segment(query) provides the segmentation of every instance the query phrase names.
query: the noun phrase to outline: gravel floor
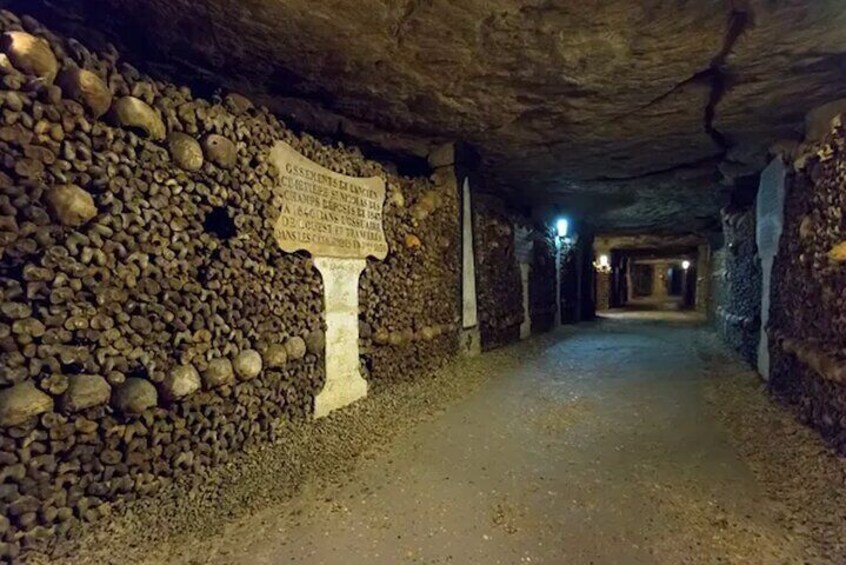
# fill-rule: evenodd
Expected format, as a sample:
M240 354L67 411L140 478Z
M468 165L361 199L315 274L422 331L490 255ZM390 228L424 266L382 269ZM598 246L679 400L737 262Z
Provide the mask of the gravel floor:
M731 357L699 325L681 322L607 320L560 331L453 365L428 379L377 389L368 399L315 425L292 426L284 442L248 452L231 464L191 483L175 484L156 499L130 505L128 510L90 528L75 544L55 548L54 556L32 556L31 562L74 563L521 563L846 563L846 464L768 397L756 376Z

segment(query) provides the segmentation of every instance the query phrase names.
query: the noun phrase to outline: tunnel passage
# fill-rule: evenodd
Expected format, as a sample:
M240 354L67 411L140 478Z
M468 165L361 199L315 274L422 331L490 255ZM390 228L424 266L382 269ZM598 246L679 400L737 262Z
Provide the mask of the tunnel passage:
M559 487L572 475L586 481L592 461L570 457L583 445L599 460L615 462L614 431L626 428L627 449L643 453L621 464L658 466L661 472L633 485L611 468L608 493L589 490L578 511L551 506L574 524L592 523L591 504L610 509L629 492L652 488L678 546L650 546L669 562L701 540L688 540L700 515L748 551L751 531L772 542L774 557L842 560L842 541L814 511L829 508L820 492L784 494L780 461L803 461L838 504L843 482L837 481L846 439L841 286L846 260L842 230L845 12L829 1L782 6L764 2L655 6L618 0L597 6L519 2L494 10L487 2L392 4L90 0L68 3L11 0L0 13L0 561L72 560L104 528L117 537L101 549L114 556L122 534L138 549L183 535L211 561L218 558L211 528L307 502L297 496L326 492L313 482L354 472L375 449L397 450L411 495L424 498L437 489L405 440L417 424L447 425L427 448L459 459L472 445L472 430L510 437L465 469L467 484L437 502L460 534L450 540L473 562L496 553L464 542L493 534L466 526L492 522L498 536L543 530L532 526L547 506L531 497L554 491L523 467L523 479L538 488L461 514L474 475L496 467L490 490L508 480L508 470L553 444L560 458L544 460ZM697 459L677 445L703 445L704 453L750 474L737 480L761 498L715 513L708 500L723 482L669 472L672 463ZM549 551L585 561L611 559L598 535L580 528ZM744 405L787 435L765 448L745 424ZM277 528L254 528L269 561L279 560L278 534L292 524L269 521ZM728 427L731 440L696 425L686 410ZM806 517L823 533L783 540ZM609 539L641 526L630 516L609 525ZM582 417L612 423L626 411L618 427L581 429ZM398 501L397 520L396 540L413 527ZM514 425L499 417L486 431L477 416L512 413ZM660 418L661 409L677 407L678 429ZM656 433L664 456L652 458L648 431ZM741 511L760 510L767 520L746 522ZM349 480L361 492L374 486L359 475ZM791 502L781 515L771 508L781 495ZM734 555L728 541L715 556ZM720 399L702 399L700 384Z
M596 275L597 308L600 312L614 310L692 310L703 312L708 308L708 291L700 281L698 269L707 271L709 248L707 241L693 236L666 236L643 234L634 236L599 236L594 244Z

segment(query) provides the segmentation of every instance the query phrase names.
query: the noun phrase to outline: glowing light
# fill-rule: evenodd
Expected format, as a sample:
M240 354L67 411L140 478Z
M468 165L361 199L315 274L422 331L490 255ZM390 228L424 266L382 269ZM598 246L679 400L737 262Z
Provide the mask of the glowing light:
M690 261L686 260L685 259L682 263L682 267L684 270L688 270L689 269L691 265Z
M602 255L598 256L598 261L594 261L593 265L596 270L601 273L610 273L612 270L610 264L608 255Z
M556 226L558 238L564 238L568 235L569 223L567 219L562 218L557 221Z

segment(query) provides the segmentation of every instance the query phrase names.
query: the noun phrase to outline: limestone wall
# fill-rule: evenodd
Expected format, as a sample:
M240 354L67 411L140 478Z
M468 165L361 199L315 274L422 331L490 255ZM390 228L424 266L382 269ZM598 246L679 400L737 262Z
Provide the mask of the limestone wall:
M91 521L129 500L152 493L176 476L228 461L231 454L252 443L280 439L285 420L310 418L314 395L323 386L323 287L308 255L281 253L272 234L280 203L267 154L274 141L283 140L314 161L345 175L385 177L389 186L384 215L390 254L384 262L370 261L360 283L362 352L368 378L383 379L395 372L411 378L446 358L456 349L459 296L458 194L448 182L397 177L353 148L326 145L307 135L295 135L270 113L235 94L209 100L194 98L187 87L151 80L111 52L93 53L79 42L57 37L32 20L1 12L0 31L22 32L4 36L0 61L0 187L0 557L13 557L23 547L68 531L76 520Z
M846 372L842 355L846 347L846 300L842 291L846 286L846 234L841 214L846 207L846 131L839 125L821 143L805 148L806 157L797 163L800 170L789 184L785 204L785 224L773 272L772 303L769 334L771 362L770 382L774 391L795 406L804 420L821 431L841 452L846 453Z
M716 281L718 288L712 290L714 318L718 331L725 341L749 363L755 366L760 329L761 278L760 263L757 256L755 236L755 210L751 208L743 211L723 211L722 217L724 245L719 255L715 254L712 258L712 268L714 273L718 273L722 280Z

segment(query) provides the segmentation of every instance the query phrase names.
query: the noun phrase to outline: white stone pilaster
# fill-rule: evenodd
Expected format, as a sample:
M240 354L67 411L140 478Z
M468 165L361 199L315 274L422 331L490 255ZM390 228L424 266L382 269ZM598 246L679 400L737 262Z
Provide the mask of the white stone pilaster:
M366 380L361 376L359 354L358 296L359 278L366 265L365 259L349 259L318 257L313 262L323 278L326 325L325 367L326 383L316 397L314 414L316 419L326 416L332 411L352 403L366 395L368 386Z
M531 336L531 316L529 300L529 283L530 265L522 261L519 265L520 269L523 298L523 312L524 314L523 321L520 327L520 338L525 339Z
M460 339L460 350L463 355L474 356L481 354L481 344L478 321L474 243L472 206L469 179L465 178L462 188L462 329Z
M786 193L785 181L786 177L786 169L780 158L775 158L761 174L756 204L756 242L762 269L760 332L757 360L759 374L765 379L769 379L770 371L770 360L767 328L769 321L771 301L772 270L779 248L779 243L783 228L784 204Z

